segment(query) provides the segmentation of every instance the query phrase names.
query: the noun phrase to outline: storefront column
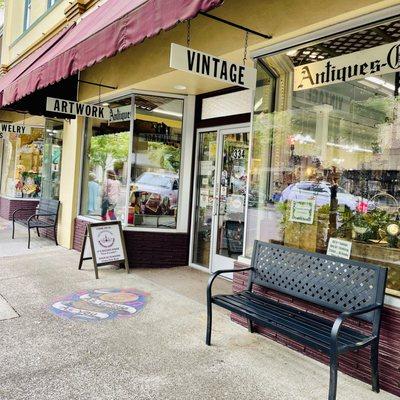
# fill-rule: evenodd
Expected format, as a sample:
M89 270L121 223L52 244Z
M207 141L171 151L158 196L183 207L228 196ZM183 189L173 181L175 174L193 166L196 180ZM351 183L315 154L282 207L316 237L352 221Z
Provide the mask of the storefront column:
M60 185L60 195L61 209L59 221L58 238L60 244L68 249L72 248L74 228L74 221L77 214L79 194L79 185L81 152L83 137L83 118L79 117L76 119L64 123L63 144Z

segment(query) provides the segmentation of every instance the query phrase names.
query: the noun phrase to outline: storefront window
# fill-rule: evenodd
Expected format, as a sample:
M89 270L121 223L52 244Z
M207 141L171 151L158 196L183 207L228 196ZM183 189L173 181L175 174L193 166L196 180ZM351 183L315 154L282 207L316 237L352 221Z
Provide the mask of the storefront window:
M44 142L43 143L44 134L44 128L31 127L30 134L23 134L5 133L4 138L2 164L1 194L7 196L13 197L36 198L41 196L41 185Z
M183 100L171 98L145 95L135 95L136 116L134 126L132 154L131 177L129 200L128 223L135 226L165 228L176 228L178 212L178 202L179 198L182 134L183 108Z
M341 238L351 245L351 258L389 267L388 293L400 295L400 269L398 265L400 254L400 120L398 94L400 80L397 72L392 72L376 67L382 50L377 49L371 64L363 59L366 55L358 53L348 59L332 58L335 50L334 39L330 42L260 59L257 93L262 93L262 98L256 99L256 109L254 114L250 193L247 228L246 255L250 256L254 240L257 239L326 254L330 238ZM343 52L349 55L364 48L348 46ZM339 38L343 46L353 42L350 35L347 39ZM277 79L276 87L271 84L273 75ZM341 65L340 75L334 67ZM262 102L266 107L260 109Z
M41 180L41 197L49 199L59 199L61 168L62 146L63 122L61 121L47 119L46 122L44 139L43 154L42 179Z
M131 97L110 103L112 114L110 121L96 120L86 120L86 130L81 207L81 215L103 220L119 219L129 225L141 227L176 228L179 196L183 109L183 100L149 95L135 95L135 119L132 118L131 105Z
M127 171L130 140L131 112L131 97L110 103L113 117L110 121L97 119L86 119L86 125L81 203L81 215L101 220L125 220L125 211L127 187Z

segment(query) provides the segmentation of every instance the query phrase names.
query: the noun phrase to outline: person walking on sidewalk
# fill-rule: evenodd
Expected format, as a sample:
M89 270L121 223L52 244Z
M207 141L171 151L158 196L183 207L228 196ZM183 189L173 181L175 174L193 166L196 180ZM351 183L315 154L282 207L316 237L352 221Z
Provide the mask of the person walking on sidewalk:
M108 170L106 174L106 178L103 184L102 210L101 216L103 221L107 221L107 216L109 220L117 220L115 213L115 208L118 202L120 190L120 183L117 179L115 172L112 170Z

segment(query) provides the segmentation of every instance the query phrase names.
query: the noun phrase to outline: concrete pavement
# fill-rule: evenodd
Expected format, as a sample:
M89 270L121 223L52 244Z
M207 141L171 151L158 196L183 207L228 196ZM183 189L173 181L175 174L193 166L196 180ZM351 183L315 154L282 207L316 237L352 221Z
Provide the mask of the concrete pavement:
M0 294L20 317L0 321L0 400L118 400L171 399L316 400L327 400L328 367L253 333L231 322L226 312L215 311L212 347L204 346L205 317L205 288L208 275L186 267L160 270L138 269L127 275L124 271L106 267L100 268L100 279L95 281L92 265L89 261L85 263L82 271L78 271L78 253L57 247L50 241L33 241L31 252L26 250L26 232L22 229L17 232L21 246L9 239L10 230L0 229ZM84 322L62 319L49 312L49 306L61 297L74 292L98 288L134 288L149 293L149 301L142 311L131 318L100 322ZM383 392L378 395L371 391L369 386L340 373L337 400L394 400L398 398ZM219 280L216 287L216 291L230 291L229 282Z

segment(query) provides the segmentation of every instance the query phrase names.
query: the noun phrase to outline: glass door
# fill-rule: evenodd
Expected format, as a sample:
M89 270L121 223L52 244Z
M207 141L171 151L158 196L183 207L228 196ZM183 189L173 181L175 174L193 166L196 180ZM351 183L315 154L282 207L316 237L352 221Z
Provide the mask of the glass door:
M232 269L234 262L243 252L244 224L246 203L246 193L248 173L249 139L249 129L238 128L236 129L224 129L219 131L218 162L216 174L216 195L215 202L216 204L214 213L213 252L212 272L221 269Z
M198 156L198 161L196 186L194 234L192 244L192 262L197 265L204 267L209 268L211 252L214 211L215 185L215 171L217 151L217 137L218 131L212 131L208 132L202 132L198 134L199 145Z
M192 264L207 268L211 271L233 268L234 260L242 254L243 248L244 221L246 201L247 171L249 147L249 127L227 129L221 128L198 132L197 171L194 205L194 225L192 237Z

